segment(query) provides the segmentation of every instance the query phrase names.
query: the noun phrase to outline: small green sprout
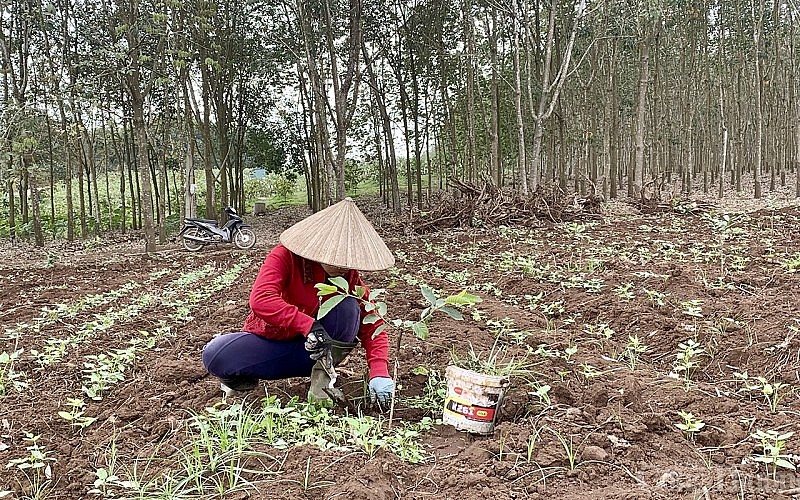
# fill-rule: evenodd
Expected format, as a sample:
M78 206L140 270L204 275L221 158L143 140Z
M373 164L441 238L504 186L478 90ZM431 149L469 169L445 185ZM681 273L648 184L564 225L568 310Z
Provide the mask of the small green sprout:
M67 398L67 404L70 408L70 412L60 411L59 410L58 415L69 422L73 426L81 428L85 428L93 423L97 420L95 417L90 417L84 416L84 410L86 405L83 399L73 398Z
M760 390L772 413L776 413L781 400L786 396L786 390L789 386L789 384L778 382L770 382L765 378L760 376L755 378L761 385L752 386L752 389Z
M794 471L796 467L792 461L796 459L795 456L783 453L786 446L786 441L794 435L794 432L779 433L773 430L759 430L750 436L759 441L762 448L762 454L752 458L756 461L764 463L768 473L770 472L770 465L773 479L774 479L778 468L782 468Z
M537 397L542 405L546 407L551 407L551 401L549 396L549 392L551 389L551 385L536 385L535 390L528 393Z
M678 414L683 420L683 422L676 423L675 426L679 429L684 432L687 437L693 442L697 433L705 427L705 423L700 419L696 417L691 413L685 412L681 410Z
M642 355L648 351L649 347L640 341L638 335L629 335L627 344L620 356L620 361L624 360L627 364L631 371L634 371Z
M655 307L664 306L666 303L664 299L666 298L666 294L660 292L656 290L645 289L644 291L648 298L651 302L652 306Z
M673 367L676 373L683 373L684 384L687 390L690 383L692 374L694 370L699 364L698 357L704 353L704 348L698 343L692 339L689 339L685 342L678 344L678 352Z
M606 323L599 323L597 324L584 324L583 328L583 332L587 334L599 337L606 340L611 339L615 332L613 328Z
M613 289L614 293L623 300L628 301L633 300L635 296L633 289L634 284L629 282L618 285L618 286Z
M691 317L701 318L703 317L701 304L702 305L703 301L698 299L694 299L690 300L681 302L682 312L684 315L693 316Z

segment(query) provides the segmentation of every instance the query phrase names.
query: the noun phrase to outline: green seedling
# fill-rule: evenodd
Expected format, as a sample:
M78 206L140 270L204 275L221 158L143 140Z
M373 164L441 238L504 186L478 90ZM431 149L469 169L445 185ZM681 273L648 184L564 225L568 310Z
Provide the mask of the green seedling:
M572 434L569 438L569 443L567 440L561 433L551 428L549 428L561 445L565 452L570 471L574 471L577 466L578 451L574 444Z
M780 468L795 471L796 467L793 462L795 458L793 455L782 453L786 446L786 441L794 435L794 432L779 433L773 430L757 430L751 437L759 441L762 448L762 454L752 458L756 461L763 463L767 469L767 473L771 473L773 479L775 479L777 469Z
M216 275L216 269L210 265L182 275L166 285L160 296L144 293L130 297L130 303L120 307L112 307L101 313L94 315L94 319L78 326L75 332L64 338L47 339L41 349L31 349L30 354L41 368L49 366L64 358L68 350L84 343L104 331L133 321L154 304L159 303L160 307L174 312L173 316L179 321L187 321L192 318L191 312L210 296L233 283L249 264L249 260L242 260L208 283L200 285L200 281ZM82 302L80 310L87 309L86 303L104 305L127 296L123 292L132 290L132 287L124 287L114 292L99 296L90 296ZM62 308L48 310L48 316L62 314Z
M424 450L418 440L419 431L431 428L435 422L429 418L423 418L419 423L397 425L390 430L385 428L380 420L367 416L353 416L342 418L336 415L324 404L304 402L296 398L291 399L284 406L274 395L262 400L262 407L252 407L236 404L226 408L208 408L202 413L195 414L191 420L191 429L195 431L192 442L200 446L197 451L206 461L221 467L225 457L232 453L238 455L249 450L258 442L280 449L287 449L300 444L309 444L323 450L338 447L344 447L361 451L372 457L381 448L388 448L406 461L422 460L425 455Z
M635 299L635 294L633 290L634 284L629 282L618 285L618 286L613 289L614 293L623 300L628 301Z
M356 286L353 291L349 291L349 285L343 277L334 277L329 279L331 284L323 283L317 283L315 287L322 302L316 318L321 319L346 297L354 297L363 304L367 314L363 319L363 324L373 324L381 320L385 321L388 310L386 303L376 300L384 289L375 289L368 294L364 287ZM428 324L435 312L442 312L456 320L463 320L463 315L458 308L472 306L482 301L482 299L466 290L440 299L432 288L422 284L421 293L429 305L420 313L420 319L415 321L395 319L391 322L394 326L411 329L419 339L426 340L429 336L429 329ZM373 336L377 336L386 327L385 323L375 329Z
M496 297L501 297L504 293L495 283L491 282L486 282L480 284L479 288L481 291L490 293Z
M563 326L570 326L576 324L578 320L582 315L581 313L574 313L562 319Z
M728 268L731 270L740 272L746 270L747 266L751 259L744 255L735 255L730 258L728 264Z
M434 314L438 311L446 314L453 319L458 320L462 320L464 315L456 308L473 306L483 300L479 297L465 290L455 295L451 295L445 298L439 298L433 290L426 286L422 286L421 290L423 297L427 300L429 305L420 314L420 319L416 321L409 321L393 320L394 326L402 326L411 329L417 337L423 340L427 339L429 335L429 331L428 324ZM368 316L364 321L367 321Z
M656 256L652 253L649 248L645 247L637 247L637 255L635 261L642 265L645 265L650 263L654 260Z
M459 272L453 271L446 273L444 277L447 281L463 286L469 282L472 275L468 270L464 270Z
M97 418L84 416L85 403L83 399L69 398L67 400L67 404L70 408L70 412L60 411L59 410L58 415L69 422L73 426L81 428L85 428L95 422Z
M800 272L800 252L793 255L785 260L781 265L789 273L795 273Z
M573 239L583 239L590 237L586 234L591 225L589 224L584 224L576 222L572 222L565 224L562 228L567 235L569 237Z
M637 335L629 335L627 344L620 356L620 360L623 361L627 364L631 371L634 371L642 355L648 351L649 346L643 344Z
M564 358L567 363L570 363L572 358L578 351L578 346L574 344L567 346L564 350Z
M501 337L509 335L510 332L514 330L514 320L510 318L506 317L500 320L492 319L486 319L485 322L487 326L492 333L496 337Z
M653 307L658 307L666 305L665 299L667 295L656 290L644 289L644 291L651 303Z
M139 283L129 282L122 285L117 289L99 294L90 294L82 297L73 303L59 303L49 307L42 307L40 315L30 323L20 323L13 328L5 331L10 338L18 338L23 334L29 331L38 332L44 327L69 318L74 318L78 313L128 297L134 289L141 286ZM144 283L151 283L159 277L151 275ZM166 273L171 272L166 269Z
M350 440L361 450L367 455L368 459L372 459L379 449L383 448L387 444L382 431L380 421L368 416L362 417L345 417L344 420L347 425L349 430Z
M584 363L580 365L580 374L588 381L594 378L599 376L603 374L598 368L591 364Z
M562 301L556 301L549 304L542 305L541 308L542 313L546 322L546 330L550 332L554 331L556 327L555 319L563 314L566 310Z
M99 495L110 498L114 495L110 493L110 489L115 486L120 486L126 488L131 488L135 487L135 483L121 481L117 474L117 456L116 437L113 437L107 449L105 457L105 467L99 467L94 471L95 479L92 485L94 487L86 493Z
M426 410L437 409L441 409L447 394L447 383L445 377L438 371L420 366L410 370L413 375L426 375L426 382L421 395L410 397L402 397L401 400L406 407Z
M678 352L673 366L676 373L683 374L684 385L687 390L691 382L691 378L694 370L699 364L698 358L706 351L694 339L689 339L685 342L678 344Z
M742 234L746 231L737 225L747 220L747 216L745 214L732 216L728 214L718 214L711 212L703 213L703 218L708 222L712 230L720 234L720 238L724 241L728 237Z
M428 456L423 446L418 442L422 432L431 430L433 426L441 424L441 419L434 420L429 417L423 417L419 422L393 428L393 431L385 437L386 447L403 461L414 464L418 464L424 462Z
M480 322L485 321L488 315L486 312L480 310L480 309L473 307L470 311L470 315L473 321Z
M691 300L681 302L682 311L681 309L682 314L690 316L697 318L701 318L703 317L701 304L702 305L703 301L698 299L693 299Z
M15 370L14 365L24 350L20 349L10 353L4 351L0 353L0 397L5 396L13 389L17 392L23 392L28 386L25 372L20 372Z
M528 301L528 309L532 311L538 309L539 305L544 297L544 292L539 292L538 294L534 295L527 294L522 297Z
M705 423L700 419L696 417L691 413L685 412L681 410L677 413L684 421L682 422L674 424L677 428L684 432L687 438L694 442L696 434L705 427Z
M737 320L733 318L728 317L724 317L719 319L714 322L712 328L721 335L725 333L743 328L742 323Z
M763 397L770 409L772 413L776 413L781 402L787 394L792 389L790 385L782 382L775 381L771 382L766 378L761 376L749 378L746 371L742 373L734 373L734 377L743 381L744 387L743 391L750 392L759 392ZM753 379L758 384L750 384Z
M615 332L607 323L600 323L596 324L583 324L583 332L589 335L595 336L600 338L604 340L608 340L612 338Z
M560 280L560 275L553 268L550 264L541 264L538 259L522 256L516 258L512 267L512 269L518 269L526 277L538 282L547 281L552 281L557 278Z
M601 278L592 278L584 282L583 286L584 290L588 293L601 293L606 286Z
M545 408L549 408L552 404L549 395L549 391L551 390L551 386L547 385L538 385L534 384L535 390L527 394L536 396L540 402Z
M30 353L33 358L40 367L44 367L55 363L62 359L66 355L67 347L73 345L77 345L79 341L71 338L59 339L55 338L47 339L42 347L41 351L36 349L31 349Z
M49 455L53 453L45 449L37 443L42 436L26 432L24 440L29 443L26 447L28 454L24 457L9 460L6 465L6 469L15 468L23 473L29 484L24 487L29 493L27 498L36 499L44 499L49 497L49 493L52 488L52 469L51 464L57 460Z
M335 484L335 482L326 480L316 481L311 481L311 458L310 455L307 459L302 482L300 485L303 491L307 493L315 489L324 488L331 486Z
M534 428L531 433L526 442L526 455L527 463L529 464L532 462L534 454L539 438L539 429Z
M569 273L581 273L585 272L592 273L603 270L605 266L605 262L602 259L592 257L584 259L571 260L563 264L563 269Z
M505 334L509 341L517 345L526 345L528 339L535 333L529 330L522 330L513 328L506 331Z
M539 344L535 350L533 350L533 354L542 357L549 358L560 357L561 355L560 351L556 349L550 348L549 344Z
M710 289L717 290L735 290L736 286L732 283L726 282L724 276L717 276L713 281L708 281L704 275L703 280L704 286Z
M512 356L510 359L505 359L506 348L499 343L499 339L496 338L492 348L484 355L475 351L474 347L470 342L470 348L466 358L460 358L451 350L451 360L453 364L462 368L490 375L505 377L523 375L529 372L528 368L529 364L525 358L519 360Z
M661 280L665 282L669 279L670 276L665 274L656 273L649 271L635 271L633 274L638 277L646 280L651 278Z
M132 364L136 354L136 349L132 347L124 350L118 349L110 352L97 355L88 355L84 364L84 376L85 384L82 389L84 393L97 402L102 399L103 393L113 386L125 379L124 373L128 367Z
M541 310L543 314L549 317L555 317L559 316L565 312L566 310L564 306L563 301L556 301L549 304L542 305Z

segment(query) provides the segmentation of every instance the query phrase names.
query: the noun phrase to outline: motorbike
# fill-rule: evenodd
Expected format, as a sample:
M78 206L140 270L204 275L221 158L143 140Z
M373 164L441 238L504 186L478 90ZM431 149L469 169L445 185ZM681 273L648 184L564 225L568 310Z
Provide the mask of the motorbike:
M182 238L184 248L189 251L198 251L208 244L227 243L234 243L237 248L246 250L252 248L256 242L256 235L232 207L226 207L224 211L229 220L220 228L217 220L198 218L184 218L184 226L178 236Z

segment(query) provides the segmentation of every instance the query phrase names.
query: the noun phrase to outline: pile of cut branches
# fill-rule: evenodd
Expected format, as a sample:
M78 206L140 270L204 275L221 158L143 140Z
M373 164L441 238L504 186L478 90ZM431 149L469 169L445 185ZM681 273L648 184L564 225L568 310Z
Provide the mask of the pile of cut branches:
M451 178L447 183L454 190L440 192L437 200L431 199L432 210L422 218L414 219L414 229L415 233L424 233L446 228L509 225L537 225L542 221L563 222L579 219L596 218L600 212L602 197L594 194L582 196L576 193L566 193L556 184L538 186L535 191L527 195L504 189L500 189L488 180L481 186Z
M666 200L663 194L663 190L660 185L656 185L651 194L648 196L648 187L655 182L651 180L642 187L639 198L630 201L630 204L637 208L641 212L645 214L662 213L675 213L685 215L700 215L717 208L713 204L706 202L682 198L675 196L669 196Z

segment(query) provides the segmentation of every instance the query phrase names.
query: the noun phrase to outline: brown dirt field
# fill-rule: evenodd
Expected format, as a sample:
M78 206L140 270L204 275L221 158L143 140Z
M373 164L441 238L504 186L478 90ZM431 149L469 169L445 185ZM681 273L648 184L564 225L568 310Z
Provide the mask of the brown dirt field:
M391 318L414 319L426 305L418 286L422 282L449 294L468 288L484 300L460 322L441 315L431 320L431 337L423 342L406 330L398 350L394 341L390 357L398 360L399 397L393 419L413 423L425 416L441 419L441 407L416 408L406 403L422 393L427 379L416 367L443 373L453 355L464 360L471 350L485 358L494 348L499 361L524 361L526 368L513 374L494 434L474 436L437 423L419 436L427 456L420 464L407 463L385 448L370 456L356 447L321 449L310 444L279 449L256 442L242 464L271 475L250 475L251 487L217 494L149 494L141 498L341 498L360 499L405 498L758 499L797 497L800 477L786 467L775 472L753 459L764 452L752 434L758 430L784 433L798 431L800 372L800 210L796 207L709 215L645 214L622 210L585 224L451 230L420 236L410 235L373 200L359 202L398 257L396 269L363 276L371 288L384 288ZM223 403L217 381L206 373L200 361L200 349L217 333L238 330L246 316L249 289L266 252L275 244L280 231L307 213L296 207L251 220L260 240L251 252L220 246L192 254L173 244L148 257L128 237L91 250L75 245L47 251L7 246L7 259L0 266L0 353L21 352L13 365L0 365L7 389L0 399L0 489L9 498L35 498L30 479L35 469L20 469L14 460L28 456L26 433L40 436L37 443L46 453L42 498L103 498L92 491L98 468L109 468L113 456L120 471L162 478L172 474L193 434L189 433L191 414L236 403L259 405L261 392ZM80 391L100 354L138 347L119 379L95 402ZM266 382L260 390L283 399L305 395L305 379ZM365 364L357 352L342 366L343 387L355 396ZM85 399L84 415L97 419L82 430L57 414L69 410L69 398ZM680 345L692 338L702 349L689 373L674 369ZM696 433L684 433L674 425L684 421L678 411L691 413L706 425ZM779 453L789 462L799 463L800 435L792 435ZM756 377L762 377L776 388L774 412ZM214 290L215 279L233 268L233 283ZM633 359L628 353L632 336L648 347ZM109 488L106 497L135 497L130 488ZM11 368L27 386L14 389L7 367ZM57 340L71 340L59 353ZM549 385L545 398L535 392Z

